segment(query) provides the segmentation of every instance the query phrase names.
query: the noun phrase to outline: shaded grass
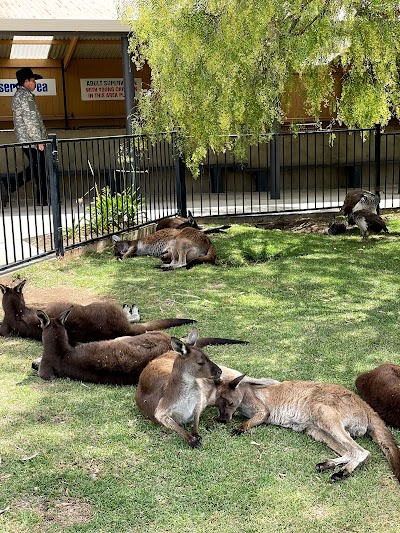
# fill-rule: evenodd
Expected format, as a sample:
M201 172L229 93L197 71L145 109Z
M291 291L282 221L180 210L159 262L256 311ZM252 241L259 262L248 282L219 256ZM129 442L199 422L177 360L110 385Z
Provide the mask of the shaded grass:
M254 531L332 532L355 531L393 532L398 530L399 487L378 447L366 437L359 442L373 453L369 463L343 484L329 485L328 476L315 473L315 464L334 454L305 435L274 427L261 427L240 438L230 437L230 427L217 426L206 430L216 411L207 409L201 421L202 449L190 450L178 436L142 418L134 403L135 387L102 386L64 380L44 383L30 367L31 361L41 355L41 344L23 339L5 339L1 341L0 432L0 509L10 508L0 516L0 530L5 532L48 531L135 532ZM35 288L57 286L88 288L96 295L113 297L117 302L134 301L140 306L143 321L162 316L184 316L198 319L199 334L248 339L251 345L210 347L207 351L213 360L255 376L271 376L277 379L308 379L339 383L353 389L356 375L385 361L400 363L400 347L398 297L400 238L394 233L400 230L399 220L394 216L387 222L392 235L373 238L362 244L357 233L335 237L268 231L247 226L233 226L226 235L214 236L219 256L218 267L203 265L188 271L162 272L153 268L159 261L153 258L137 258L120 263L113 259L111 250L64 261L48 261L20 271ZM173 329L178 336L186 335L187 327ZM393 433L400 443L400 430Z

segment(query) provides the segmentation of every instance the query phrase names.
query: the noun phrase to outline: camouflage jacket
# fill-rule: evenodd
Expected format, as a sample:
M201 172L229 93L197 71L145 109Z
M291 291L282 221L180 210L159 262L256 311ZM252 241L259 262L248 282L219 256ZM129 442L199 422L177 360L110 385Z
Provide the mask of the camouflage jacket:
M36 142L47 138L47 133L40 113L37 107L34 94L30 91L23 87L19 87L12 99L12 106L14 122L14 128L17 140L18 143L27 142Z

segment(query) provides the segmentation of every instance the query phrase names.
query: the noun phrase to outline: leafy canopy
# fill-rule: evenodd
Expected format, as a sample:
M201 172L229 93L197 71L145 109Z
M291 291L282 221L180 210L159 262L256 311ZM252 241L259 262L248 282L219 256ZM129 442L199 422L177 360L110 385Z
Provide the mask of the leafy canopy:
M120 17L129 23L132 32L130 44L133 61L140 70L146 60L152 71L151 90L142 92L134 122L136 131L147 132L179 130L180 149L184 152L188 166L194 171L210 147L214 152L251 142L249 134L254 135L253 142L257 142L257 136L273 129L275 124L285 119L285 99L293 88L301 89L307 113L318 118L321 106L330 106L337 114L337 121L351 127L370 127L377 123L385 126L392 116L400 117L398 65L400 40L399 3L391 0L121 0ZM335 95L335 71L341 72L341 96Z

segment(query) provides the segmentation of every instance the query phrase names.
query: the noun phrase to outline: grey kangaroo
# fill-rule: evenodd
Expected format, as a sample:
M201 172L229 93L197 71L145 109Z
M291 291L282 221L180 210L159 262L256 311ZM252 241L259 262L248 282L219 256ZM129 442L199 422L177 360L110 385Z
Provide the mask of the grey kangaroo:
M73 346L69 342L66 325L71 309L65 309L58 318L51 318L43 311L37 310L43 332L43 355L40 361L32 363L33 368L38 370L40 377L46 380L50 380L61 377L96 383L126 385L137 383L141 372L151 360L171 350L172 346L171 336L161 331L154 331L134 336L123 336L115 339L84 343ZM231 344L242 344L247 342L238 340L210 337L197 337L196 342L196 350L208 345Z
M303 431L316 440L324 443L338 454L339 458L327 459L317 465L317 470L321 472L335 469L339 466L345 465L342 469L333 474L330 479L335 482L349 477L355 469L366 461L370 453L355 442L352 437L360 437L367 433L379 446L386 457L395 476L400 482L400 451L390 431L375 411L353 392L339 385L306 381L286 381L266 386L245 382L243 375L222 384L218 387L216 403L220 413L219 421L226 422L231 420L233 414L237 410L249 419L234 431L239 435L254 426L262 424L272 424L292 429L296 431Z
M188 269L197 264L204 263L208 263L215 264L217 256L215 247L207 235L203 232L192 227L186 227L182 229L170 228L161 230L141 239L130 241L121 241L118 236L113 236L115 254L122 260L135 256L144 256L146 255L159 257L165 262L161 265L161 269L168 270L185 267Z

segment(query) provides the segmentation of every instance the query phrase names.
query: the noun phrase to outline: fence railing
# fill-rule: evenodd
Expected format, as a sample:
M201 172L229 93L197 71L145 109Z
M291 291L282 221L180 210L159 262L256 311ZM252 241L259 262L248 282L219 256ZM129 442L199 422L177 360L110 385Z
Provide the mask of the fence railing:
M122 136L76 139L57 139L55 135L49 135L49 139L43 140L44 150L41 155L36 146L26 147L22 144L0 145L0 211L1 215L0 232L0 271L51 254L63 254L65 250L119 233L177 213L175 157L172 143L161 137L152 141L142 136Z
M370 130L303 131L297 133L281 132L273 136L260 136L239 159L232 151L217 155L209 153L200 168L199 177L192 177L176 153L173 136L116 136L91 138L59 139L54 135L43 141L45 150L40 154L35 146L27 147L21 144L0 144L0 272L48 254L63 254L64 250L142 226L166 216L185 213L189 208L195 216L249 215L339 208L348 189L359 187L374 190L379 187L383 191L381 207L399 208L400 132L381 132L378 127Z

